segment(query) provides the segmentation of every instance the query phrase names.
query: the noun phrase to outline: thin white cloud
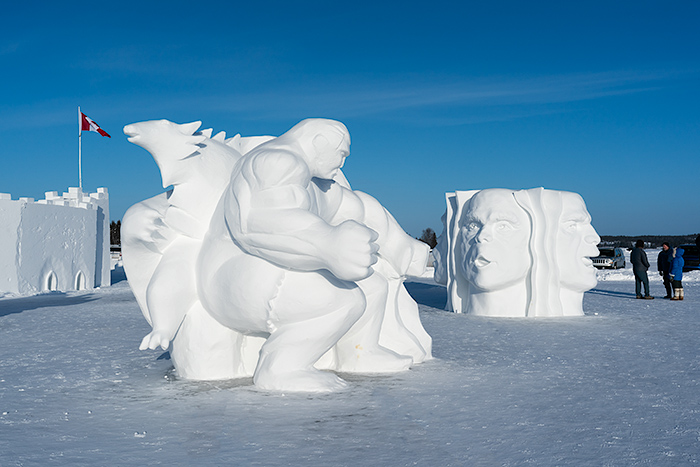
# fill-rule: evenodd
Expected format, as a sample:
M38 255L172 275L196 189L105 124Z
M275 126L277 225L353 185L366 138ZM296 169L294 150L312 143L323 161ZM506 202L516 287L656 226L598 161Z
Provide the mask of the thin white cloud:
M20 46L20 42L9 42L5 43L0 43L0 56L10 55L15 53L19 51Z
M171 112L199 114L219 112L243 116L247 119L279 120L309 116L361 117L407 121L419 114L426 119L444 125L509 120L550 113L567 111L561 104L646 92L670 85L674 79L696 73L692 72L626 71L610 71L521 78L498 77L464 80L453 78L428 78L420 76L391 77L382 79L368 79L360 77L347 77L333 80L308 77L303 83L291 85L271 91L207 94L194 90L188 95L103 95L90 100L98 101L114 116L134 114L134 109L148 109L167 118ZM36 102L17 108L0 107L0 125L7 130L30 124L35 127L55 126L60 121L64 122L67 108L72 114L77 103L73 95L47 102Z
M464 81L421 82L407 79L402 82L366 82L360 86L348 84L325 85L316 83L313 89L302 86L266 93L220 96L213 96L204 102L210 109L257 115L261 117L279 117L289 112L296 114L300 112L317 115L341 112L344 116L378 116L404 111L426 109L434 111L441 108L460 109L502 106L531 106L581 101L633 93L646 92L662 86L664 81L673 77L673 73L606 72L537 77L524 79L498 78Z

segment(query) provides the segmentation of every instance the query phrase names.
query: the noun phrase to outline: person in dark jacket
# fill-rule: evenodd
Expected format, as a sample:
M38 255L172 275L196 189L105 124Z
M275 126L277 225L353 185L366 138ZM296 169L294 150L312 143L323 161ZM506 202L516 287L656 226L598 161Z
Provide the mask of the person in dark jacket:
M674 295L670 300L684 300L684 294L682 284L682 277L684 262L683 253L684 255L684 249L677 247L674 251L673 257L671 261L671 265L670 276L672 280Z
M672 292L671 281L670 276L671 262L673 251L672 251L668 242L664 242L662 245L662 251L659 253L657 262L659 274L663 277L663 283L666 290L666 295L664 298L668 299L672 298L673 293Z
M649 292L649 282L647 272L649 265L648 259L646 253L643 248L644 244L643 240L637 240L635 247L631 250L630 260L633 266L633 271L635 278L635 283L636 299L653 299ZM641 295L642 284L644 287L644 296Z

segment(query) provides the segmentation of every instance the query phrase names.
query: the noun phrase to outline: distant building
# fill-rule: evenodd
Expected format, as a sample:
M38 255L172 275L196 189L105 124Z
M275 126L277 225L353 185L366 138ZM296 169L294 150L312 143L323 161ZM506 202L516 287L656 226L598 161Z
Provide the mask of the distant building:
M96 193L83 193L79 188L71 187L67 193L46 192L43 200L35 201L31 197L12 200L10 194L0 193L0 294L5 293L29 294L50 291L86 290L110 285L110 250L109 201L107 188L98 188Z

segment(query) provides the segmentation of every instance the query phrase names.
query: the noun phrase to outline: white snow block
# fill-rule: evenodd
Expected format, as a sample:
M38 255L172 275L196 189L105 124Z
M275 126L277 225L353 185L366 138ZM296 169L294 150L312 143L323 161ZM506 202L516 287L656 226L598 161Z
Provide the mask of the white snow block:
M78 188L72 188L61 197L57 192L46 192L46 199L35 202L32 198L21 198L14 202L9 195L0 197L0 292L31 294L48 291L83 290L110 284L109 251L108 198L88 203L74 203L79 192Z

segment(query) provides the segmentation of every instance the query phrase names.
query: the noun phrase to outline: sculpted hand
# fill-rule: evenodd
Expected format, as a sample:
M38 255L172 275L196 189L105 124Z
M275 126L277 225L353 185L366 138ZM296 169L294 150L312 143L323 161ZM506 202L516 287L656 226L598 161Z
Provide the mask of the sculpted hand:
M371 266L377 262L377 252L379 248L375 241L379 237L375 231L354 221L350 220L342 223L335 227L330 243L327 247L328 251L328 269L340 280L355 281L367 278L372 272Z
M166 332L160 331L154 329L153 331L144 337L139 347L140 351L141 350L149 349L154 350L159 346L164 350L168 349L171 336L168 336Z
M142 243L148 248L160 253L174 240L175 234L170 227L165 224L160 213L154 210L144 210L141 216L138 220L138 225L132 223L131 229L134 233L134 238Z

